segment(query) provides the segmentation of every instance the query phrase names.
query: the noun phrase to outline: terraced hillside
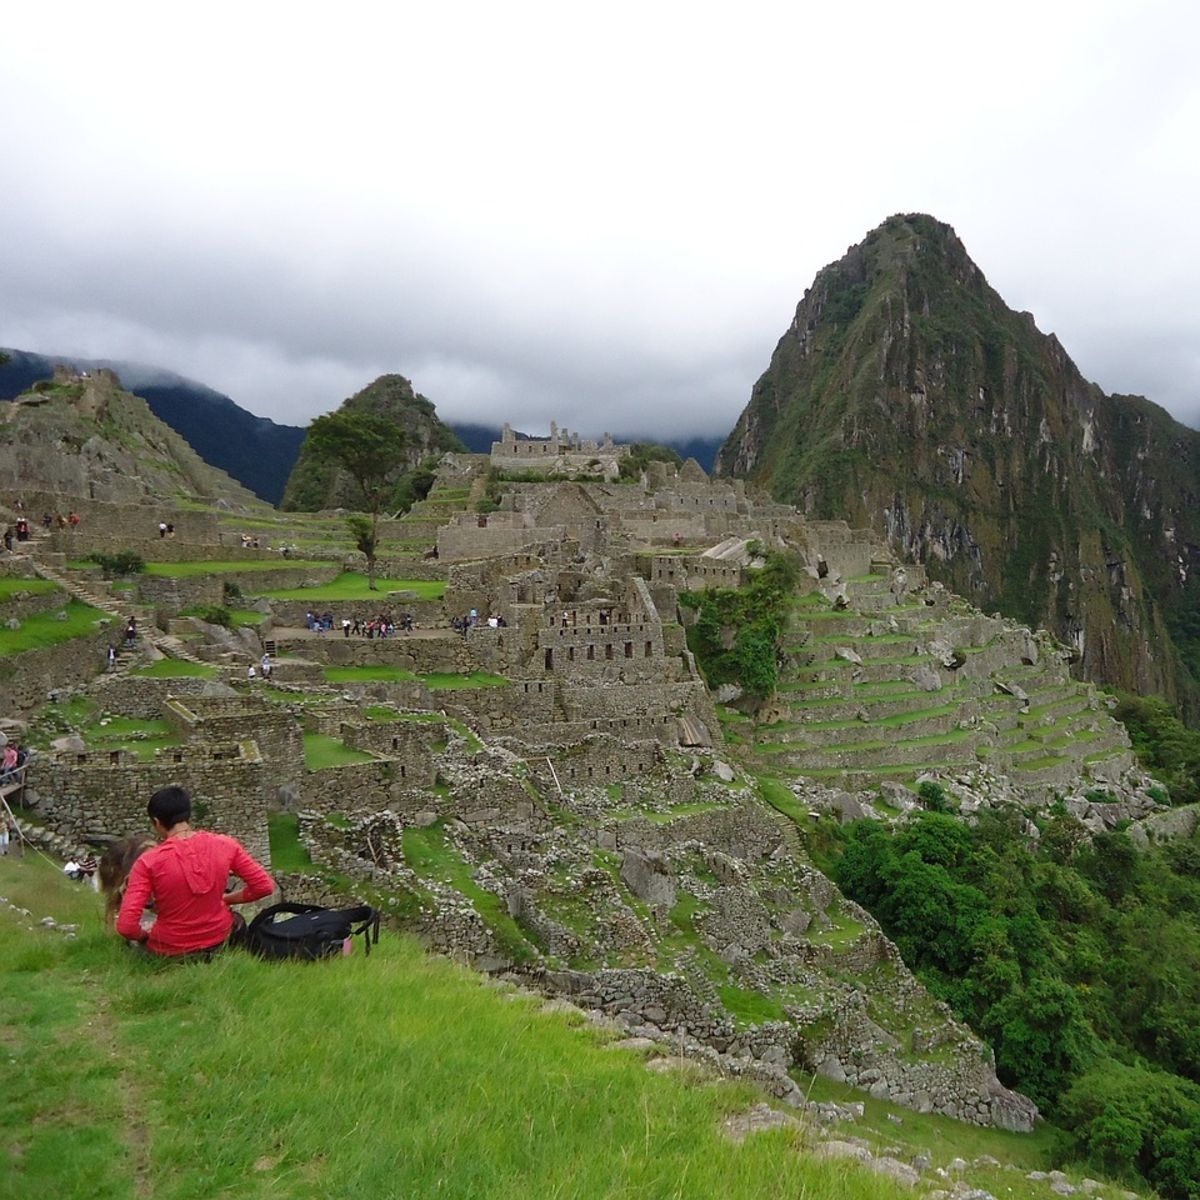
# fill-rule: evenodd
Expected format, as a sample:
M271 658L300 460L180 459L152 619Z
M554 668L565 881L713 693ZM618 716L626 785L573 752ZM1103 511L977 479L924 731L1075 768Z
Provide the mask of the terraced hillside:
M1101 785L1118 779L1135 765L1125 732L1107 713L1104 699L1092 686L1071 680L1064 654L1048 637L999 618L984 616L936 586L908 587L898 595L892 577L882 571L799 596L791 607L784 668L777 696L753 726L753 756L762 770L868 790L883 780L910 782L923 772L965 771L985 765L1023 788L1061 789L1082 781Z

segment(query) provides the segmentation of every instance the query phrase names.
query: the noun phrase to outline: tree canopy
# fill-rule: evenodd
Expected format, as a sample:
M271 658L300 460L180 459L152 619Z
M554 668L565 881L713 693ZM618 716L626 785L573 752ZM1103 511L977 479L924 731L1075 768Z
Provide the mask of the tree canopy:
M305 447L315 459L336 465L353 480L360 494L363 508L370 516L369 523L362 518L350 518L351 530L358 548L366 558L370 588L375 588L375 564L378 547L378 520L380 512L395 486L396 480L406 467L409 439L405 431L394 421L380 414L344 409L315 418L309 427Z

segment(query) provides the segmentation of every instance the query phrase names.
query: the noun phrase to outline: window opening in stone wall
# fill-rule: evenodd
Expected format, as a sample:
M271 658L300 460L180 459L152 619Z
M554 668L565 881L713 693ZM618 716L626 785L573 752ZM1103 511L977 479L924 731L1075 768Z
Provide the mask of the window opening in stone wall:
M553 652L551 648L547 648L545 651L545 662L544 660L545 670L549 671L553 669Z
M624 642L624 657L630 660L633 656L633 642Z
M595 647L590 643L587 647L587 654L586 656L588 661L593 661L595 656L594 653Z
M567 657L569 662L573 662L575 658L574 647L570 646L567 650Z
M652 657L652 643L648 640L645 644L644 658L645 656L647 658Z
M611 660L613 657L613 647L611 643L607 643L605 647L605 656L607 660Z

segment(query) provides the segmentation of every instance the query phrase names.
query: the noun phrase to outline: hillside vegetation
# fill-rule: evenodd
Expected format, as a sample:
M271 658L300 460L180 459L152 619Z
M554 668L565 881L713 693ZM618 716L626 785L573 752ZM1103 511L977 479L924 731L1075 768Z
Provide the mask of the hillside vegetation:
M1194 838L1138 853L1126 833L1103 833L1085 841L1083 826L1064 812L1045 823L1036 845L1022 838L1017 815L986 813L971 827L952 816L929 812L893 835L875 821L850 825L831 873L845 894L870 908L924 983L994 1046L1001 1078L1031 1097L1076 1136L1078 1151L1100 1169L1132 1179L1141 1174L1164 1195L1184 1200L1200 1192L1200 841Z

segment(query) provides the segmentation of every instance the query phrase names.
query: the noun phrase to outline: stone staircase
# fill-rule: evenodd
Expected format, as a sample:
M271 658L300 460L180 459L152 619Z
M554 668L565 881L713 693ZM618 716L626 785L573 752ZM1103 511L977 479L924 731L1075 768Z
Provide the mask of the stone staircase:
M124 625L131 617L136 618L139 638L151 645L163 656L205 665L203 661L191 653L179 637L158 630L155 625L155 611L153 607L124 604L119 602L110 594L100 591L90 579L85 580L57 565L51 565L44 560L46 556L29 553L29 562L35 572L41 577L56 584L73 597L111 616ZM25 544L32 547L34 542Z

